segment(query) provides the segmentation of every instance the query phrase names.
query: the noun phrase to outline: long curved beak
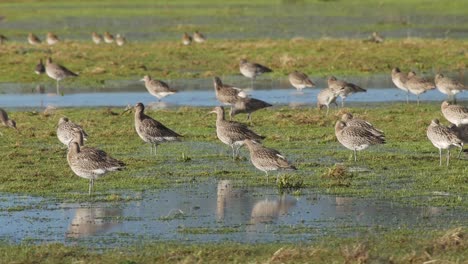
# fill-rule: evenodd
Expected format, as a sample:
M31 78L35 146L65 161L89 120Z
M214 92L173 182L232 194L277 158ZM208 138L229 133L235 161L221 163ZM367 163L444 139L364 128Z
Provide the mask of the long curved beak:
M123 115L128 112L132 110L134 108L132 107L129 105L128 105L121 114L122 115Z

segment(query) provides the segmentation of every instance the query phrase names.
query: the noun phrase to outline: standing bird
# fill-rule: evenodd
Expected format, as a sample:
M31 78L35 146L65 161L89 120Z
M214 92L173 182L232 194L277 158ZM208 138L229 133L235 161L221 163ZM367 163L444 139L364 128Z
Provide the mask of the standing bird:
M255 81L256 77L264 73L272 72L273 71L269 68L260 64L256 63L248 62L245 58L240 61L239 67L241 74L248 78L251 78L251 85L253 89L253 82Z
M89 180L89 195L91 195L94 185L94 180L104 175L109 172L121 170L126 166L123 162L112 157L102 150L90 147L83 146L83 140L81 131L77 130L74 135L73 141L70 142L67 158L68 163L72 171L78 176Z
M338 93L342 100L341 101L341 106L344 107L344 104L347 97L348 96L355 93L360 92L366 92L367 90L360 87L360 86L340 80L337 80L335 76L330 76L328 79L328 88L329 88L335 92L339 92Z
M0 35L0 45L5 44L3 43L9 39L5 36L1 34Z
M65 67L61 65L54 63L53 62L51 58L49 56L46 61L46 67L45 65L46 74L51 78L56 80L57 84L57 95L59 95L59 81L68 77L75 77L79 75L69 70Z
M395 68L393 68L391 73L392 81L395 85L398 88L406 92L406 100L408 104L409 102L409 90L406 88L407 74L404 73L400 71L401 70L397 67Z
M466 87L461 83L448 77L444 77L444 75L442 74L437 74L434 80L436 88L442 93L447 95L449 100L452 99L455 103L456 101L455 95L460 92L468 89L468 87Z
M295 72L290 73L288 77L291 84L294 87L299 91L303 91L301 90L308 87L315 87L315 84L311 81L307 75L303 73L298 71L293 71Z
M122 45L126 44L126 38L122 36L119 34L117 34L115 40L117 45L120 46L124 46Z
M114 36L108 32L106 31L104 34L104 42L108 44L110 44L114 42Z
M192 41L192 37L188 34L185 32L182 38L182 41L183 45L190 45Z
M267 181L268 181L268 171L274 171L282 169L287 170L297 170L297 168L292 165L283 155L276 150L262 146L261 144L255 141L247 138L244 142L248 149L250 153L250 158L253 165L258 169L266 173ZM277 176L277 182L278 180L278 174Z
M251 114L256 111L264 108L271 107L272 105L268 103L258 99L247 97L245 98L239 98L232 106L230 112L230 116L231 120L236 114L243 113L247 113L248 115L246 120L251 121Z
M59 40L58 36L51 32L48 32L46 36L46 41L48 45L54 45L58 43L59 41Z
M415 72L414 71L410 71L407 76L407 80L405 84L406 88L413 94L417 95L417 103L419 106L419 98L420 94L424 93L429 90L434 89L435 89L435 84L431 81L428 79L417 76Z
M66 117L61 117L58 122L57 131L57 136L60 142L65 145L68 146L69 144L74 138L77 131L81 133L82 135L82 139L87 140L88 135L81 126L76 124L71 121Z
M257 134L251 130L245 125L237 122L225 120L224 108L220 106L213 108L213 111L209 112L217 114L216 125L216 131L218 139L225 144L230 146L233 151L233 160L237 156L240 148L245 143L244 140L249 139L257 141L262 141L265 137L261 136Z
M465 125L468 124L468 108L460 105L453 104L449 104L449 102L448 101L444 101L441 105L441 109L442 113L447 120L457 126Z
M374 31L369 38L369 41L375 43L382 43L384 42L384 38L379 33Z
M361 127L352 126L348 126L345 122L341 121L337 121L335 128L335 134L339 142L348 149L353 150L354 154L354 159L356 163L357 159L357 151L363 150L367 148L372 145L385 144L385 136L376 136L371 132Z
M247 94L241 89L233 86L232 85L224 84L223 83L219 77L215 76L213 79L214 83L215 94L218 101L222 103L227 105L231 105L231 106L241 98L247 98Z
M342 115L341 121L345 122L347 126L355 127L359 127L363 128L367 130L376 136L384 136L384 135L383 131L375 128L371 123L361 119L354 118L352 114L350 113L346 113Z
M444 126L440 125L439 120L434 118L431 123L427 129L427 136L434 146L439 149L440 162L439 163L440 167L442 164L442 149L447 149L447 166L449 165L450 155L450 147L455 146L460 148L459 157L461 153L463 148L463 143L462 141L453 130Z
M327 116L329 112L329 105L333 103L337 106L336 100L339 95L339 91L335 91L329 88L326 88L322 90L317 94L317 106L320 111L325 105L327 109L326 114ZM340 91L345 89L341 88Z
M169 95L171 95L177 92L177 90L173 89L170 88L168 84L164 82L159 80L153 79L149 75L145 75L140 81L141 81L145 82L145 86L149 93L154 96L158 98L158 102L159 101L163 98Z
M206 41L206 37L201 33L198 30L194 32L193 36L193 40L198 43L202 43Z
M3 125L9 127L14 128L17 132L18 130L16 126L16 122L14 120L10 119L9 118L7 113L4 109L0 108L0 120Z
M42 59L40 59L38 64L36 65L35 69L35 73L39 75L44 74L46 72L45 67L43 63Z
M41 44L41 40L34 34L33 33L29 33L28 36L28 40L29 44L33 45L37 45Z
M95 32L92 32L92 40L95 44L99 44L103 42L103 37L99 34Z
M144 105L141 103L137 103L135 106L135 128L137 133L144 142L151 144L150 149L150 154L152 154L154 149L154 156L156 153L157 145L161 143L166 142L178 141L182 136L170 129L165 126L161 123L148 116L144 112Z

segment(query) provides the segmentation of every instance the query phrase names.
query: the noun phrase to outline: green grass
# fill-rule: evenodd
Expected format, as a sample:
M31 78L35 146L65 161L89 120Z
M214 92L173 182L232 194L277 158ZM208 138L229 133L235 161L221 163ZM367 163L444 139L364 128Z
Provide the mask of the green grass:
M247 58L269 66L275 71L268 76L275 78L283 77L296 69L306 72L314 79L332 75L364 75L378 73L389 74L393 67L399 67L403 70L415 70L419 72L448 71L463 71L466 67L466 49L468 42L461 40L428 40L418 39L390 40L380 45L354 40L303 40L291 40L221 41L210 41L202 45L183 46L179 41L162 41L151 43L134 43L121 47L78 42L65 42L52 47L45 46L33 47L27 44L10 43L0 48L0 55L5 66L0 68L0 82L15 83L42 83L47 82L51 85L55 85L55 81L44 75L39 76L34 73L34 68L40 58L52 57L55 61L80 74L78 78L69 78L60 83L67 88L81 86L102 87L107 80L140 80L145 73L164 80L178 78L206 78L218 75L230 75L239 74L238 63L241 58Z
M250 163L245 149L240 152L246 157L233 161L228 147L219 142L215 133L215 117L206 115L210 108L185 108L151 111L147 113L185 136L182 142L164 144L160 146L156 157L149 155L149 146L143 143L133 128L133 115L118 115L123 109L81 108L70 108L60 109L48 116L39 113L26 111L10 112L10 117L16 120L21 133L1 127L3 135L0 139L0 152L4 156L1 160L0 192L17 193L53 197L63 200L104 200L108 201L133 199L127 195L133 191L166 187L189 181L202 182L208 179L225 179L242 180L246 186L275 186L272 175L268 184L263 173L255 169ZM438 166L438 152L426 138L426 129L431 119L436 118L443 120L438 104L423 104L418 107L414 104L386 104L381 106L371 105L331 112L327 118L317 109L277 107L253 114L255 131L266 136L265 145L279 150L295 164L298 169L296 176L283 176L280 185L284 187L299 186L315 190L319 193L387 199L415 205L421 204L434 206L467 207L468 186L466 177L468 170L466 152L460 161L453 157L449 167ZM57 120L64 115L82 125L90 135L87 144L100 148L129 164L125 171L112 173L96 182L96 196L92 198L87 197L87 181L74 175L67 164L65 146L61 145L55 135ZM387 145L372 148L358 153L358 162L354 163L352 153L337 142L334 133L334 124L344 111L352 111L355 116L371 121L377 127L385 131L387 139ZM338 162L348 170L347 176L326 177Z
M378 235L370 234L355 238L344 238L328 237L316 243L284 244L271 243L267 244L246 244L226 243L210 244L155 243L105 250L100 252L92 251L80 246L67 246L60 244L43 244L39 245L23 244L18 245L0 244L0 258L3 263L118 263L124 264L137 263L424 263L464 263L468 258L467 237L466 230L462 228L437 231L411 230L405 229Z

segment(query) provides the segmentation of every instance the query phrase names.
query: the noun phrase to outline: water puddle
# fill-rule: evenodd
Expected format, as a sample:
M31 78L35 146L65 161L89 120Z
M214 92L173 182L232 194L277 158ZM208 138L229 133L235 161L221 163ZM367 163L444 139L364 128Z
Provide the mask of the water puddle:
M293 196L286 194L279 194L275 188L246 188L227 180L219 180L180 186L165 190L148 191L134 194L138 199L125 202L69 203L59 203L51 200L3 194L0 198L0 240L16 243L28 241L37 242L58 242L97 247L111 247L153 241L218 242L225 241L234 241L244 243L286 241L290 242L315 240L325 235L347 236L376 231L403 228L441 228L466 222L467 211L434 207L413 207L380 200L376 200L315 194L311 191L304 191L301 196Z
M213 89L213 83L211 78L186 80L188 79L168 80L169 84L179 90L179 93L165 98L160 103L148 93L141 82L133 81L108 81L101 87L83 87L75 88L66 86L61 88L62 96L56 96L55 91L55 82L49 82L43 84L44 90L36 88L37 84L10 84L6 83L0 84L0 106L5 107L44 107L48 106L61 107L88 107L107 106L120 107L134 104L140 102L153 105L157 108L161 108L185 106L211 106L218 105ZM314 80L319 88L305 89L302 93L293 89L285 78L273 80L265 78L257 81L252 90L250 81L240 76L230 76L222 78L226 83L233 84L245 89L252 97L260 99L275 105L303 106L308 105L315 107L317 95L322 88L327 86L324 79ZM406 101L406 93L394 87L389 76L383 75L373 75L375 76L346 78L350 82L356 83L367 89L367 93L360 93L349 96L346 101L350 103L375 103L401 101ZM432 90L420 96L422 101L442 101L447 97L436 90ZM468 93L457 94L459 101L468 100ZM410 96L410 100L415 101L415 96Z

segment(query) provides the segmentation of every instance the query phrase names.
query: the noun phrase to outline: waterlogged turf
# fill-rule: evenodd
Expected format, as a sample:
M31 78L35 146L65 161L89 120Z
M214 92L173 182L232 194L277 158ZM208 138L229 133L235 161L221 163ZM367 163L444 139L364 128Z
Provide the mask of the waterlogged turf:
M16 120L20 133L1 127L0 150L3 156L0 163L2 169L0 191L10 193L46 196L65 201L122 199L126 197L109 198L109 194L163 188L182 182L201 181L205 179L221 179L239 180L248 186L264 186L295 187L311 189L323 194L328 194L385 199L415 205L467 207L467 154L463 152L460 160L453 153L450 166L439 166L438 150L426 138L426 129L431 119L438 118L447 124L441 115L439 103L420 104L364 104L357 107L332 110L328 116L314 108L273 107L253 114L253 130L267 137L264 144L280 151L298 168L298 172L271 173L268 182L263 172L255 169L250 162L247 150L242 148L240 158L232 160L230 148L216 139L214 115L207 115L211 108L191 108L185 107L166 110L148 111L148 114L184 136L182 141L160 145L156 156L149 155L149 147L136 134L133 124L133 113L122 114L123 108L66 108L50 111L46 114L34 110L10 111L10 117ZM90 136L86 144L104 150L127 164L127 170L110 174L96 181L96 195L90 198L87 194L87 180L75 176L66 162L66 147L60 144L56 136L57 121L63 115L82 125ZM386 133L387 145L373 147L358 153L358 162L354 163L352 153L337 142L334 133L334 124L346 111L350 111L357 117L366 119ZM342 173L334 173L338 166L343 166ZM275 184L276 174L283 180ZM239 114L238 120L244 120L245 116Z

